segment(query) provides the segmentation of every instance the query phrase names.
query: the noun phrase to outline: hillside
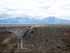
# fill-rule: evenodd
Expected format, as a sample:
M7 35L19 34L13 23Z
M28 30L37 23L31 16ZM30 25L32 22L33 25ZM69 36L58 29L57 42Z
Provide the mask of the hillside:
M70 25L66 26L68 25L64 26L66 25L55 25L49 26L45 25L47 26L34 27L30 30L28 31L30 32L26 32L28 33L24 36L23 40L24 44L24 48L27 48L25 49L33 53L48 53L46 52L53 53L70 53L69 50L70 52L70 41L69 43L70 37L69 39L70 35ZM65 36L64 33L68 33L69 35L66 34L66 37L63 36ZM69 32L64 32L67 31Z
M16 46L17 38L15 34L8 32L0 32L0 44L1 42L0 47L0 53L2 51L7 52L7 51L11 53L21 53L19 52L24 53L70 53L70 25L36 25L34 26L32 27L34 28L29 29L25 34L23 38L23 47L25 48L21 49L19 47L19 50ZM2 50L3 49L5 50Z
M0 31L0 53L2 52L6 52L9 53L16 45L17 39L16 35L10 32L6 31L7 32L2 31L1 33Z

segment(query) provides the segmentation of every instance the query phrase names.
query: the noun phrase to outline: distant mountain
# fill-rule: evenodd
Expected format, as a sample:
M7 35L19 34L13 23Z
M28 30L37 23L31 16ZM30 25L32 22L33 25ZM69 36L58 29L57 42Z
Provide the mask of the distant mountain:
M58 19L60 18L52 17L46 17L48 18L44 18L43 21L46 25L46 23L49 24L70 24L70 20Z
M53 17L49 17L42 19L38 19L26 17L24 18L19 17L12 19L8 19L0 20L0 23L13 23L14 25L14 23L27 24L70 24L70 20L58 19L60 18Z

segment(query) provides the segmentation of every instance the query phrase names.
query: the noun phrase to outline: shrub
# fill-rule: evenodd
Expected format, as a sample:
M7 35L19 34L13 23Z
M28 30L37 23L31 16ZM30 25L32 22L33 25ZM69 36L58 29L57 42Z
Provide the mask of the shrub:
M0 44L0 51L6 49L7 48L7 44Z
M45 41L48 42L48 40Z
M57 46L57 48L62 48L59 46Z
M33 30L29 33L33 34L35 32Z

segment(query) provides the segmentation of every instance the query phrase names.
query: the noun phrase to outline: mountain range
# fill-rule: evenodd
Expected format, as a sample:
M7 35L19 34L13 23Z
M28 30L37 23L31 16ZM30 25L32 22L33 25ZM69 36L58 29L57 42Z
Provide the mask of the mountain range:
M0 23L9 23L16 24L14 23L23 24L70 24L70 20L61 19L54 17L49 17L42 19L31 18L27 17L23 18L19 17L17 17L13 19L6 19L0 20Z

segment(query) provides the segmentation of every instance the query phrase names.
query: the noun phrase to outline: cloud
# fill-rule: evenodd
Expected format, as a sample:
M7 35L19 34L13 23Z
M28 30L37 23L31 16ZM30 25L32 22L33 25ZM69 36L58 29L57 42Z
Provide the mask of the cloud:
M46 17L53 16L64 19L70 19L70 0L0 0L0 15L5 14L6 14L10 17L5 17L7 18L2 17L2 18L7 19L5 18L9 19L8 18L23 17L25 15L36 18L38 18L42 19Z

